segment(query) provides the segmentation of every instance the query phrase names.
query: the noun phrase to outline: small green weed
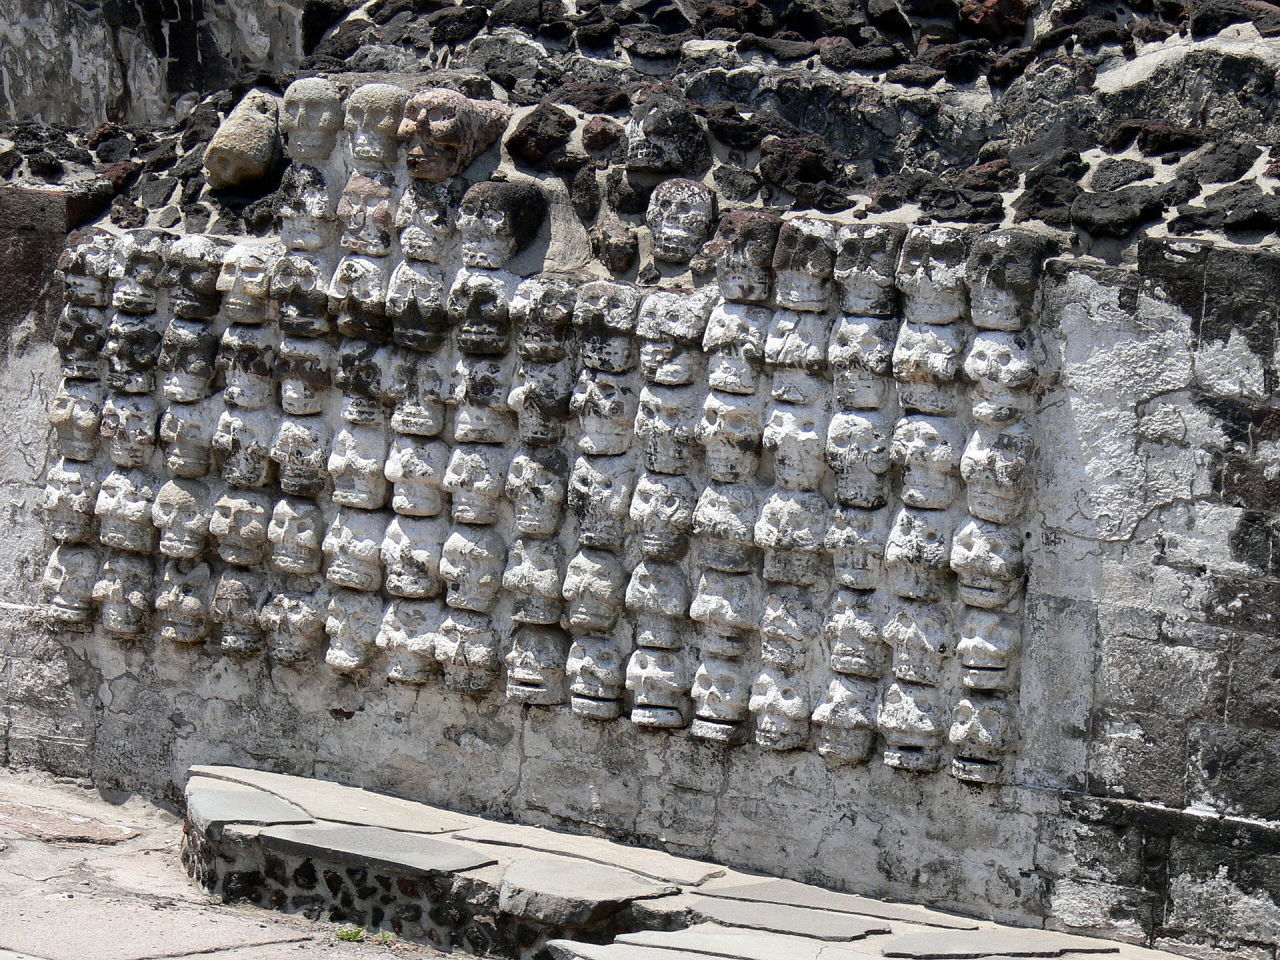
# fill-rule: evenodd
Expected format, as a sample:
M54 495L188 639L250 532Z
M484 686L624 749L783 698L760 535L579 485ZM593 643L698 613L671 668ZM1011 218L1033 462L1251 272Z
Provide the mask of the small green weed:
M336 936L338 940L348 942L361 942L365 941L367 928L362 926L358 927L349 925L344 925L338 929Z

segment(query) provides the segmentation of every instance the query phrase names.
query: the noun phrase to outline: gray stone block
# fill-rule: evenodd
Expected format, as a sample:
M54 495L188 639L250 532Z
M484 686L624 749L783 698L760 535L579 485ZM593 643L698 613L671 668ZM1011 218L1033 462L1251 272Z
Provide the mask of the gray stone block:
M495 863L495 858L472 846L377 827L325 824L267 827L260 832L262 847L283 852L383 868L406 873L430 875L465 871Z
M226 825L231 823L265 825L278 824L301 824L311 822L312 818L300 808L269 793L239 784L205 777L191 777L186 788L187 819L199 830L212 837Z
M889 920L896 920L960 930L976 930L977 924L970 920L910 905L892 903L833 891L784 879L773 879L760 882L725 886L715 885L699 891L709 896L762 903L780 904L852 914Z
M677 893L677 887L657 883L621 869L563 858L532 857L514 861L504 873L499 900L499 911L561 928L591 929L616 913L629 902L640 899L651 899Z

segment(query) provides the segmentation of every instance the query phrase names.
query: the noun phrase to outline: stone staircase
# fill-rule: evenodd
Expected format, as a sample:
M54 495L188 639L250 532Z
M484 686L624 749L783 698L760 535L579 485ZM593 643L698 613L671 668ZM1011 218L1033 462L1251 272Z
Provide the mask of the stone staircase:
M741 873L721 866L600 839L486 820L331 782L227 766L195 766L187 784L183 860L190 874L216 895L273 909L383 930L445 950L524 960L707 960L870 960L875 957L920 960L1101 957L1110 960L1154 960L1171 954L1046 930L1013 928L920 907L840 893L791 881Z

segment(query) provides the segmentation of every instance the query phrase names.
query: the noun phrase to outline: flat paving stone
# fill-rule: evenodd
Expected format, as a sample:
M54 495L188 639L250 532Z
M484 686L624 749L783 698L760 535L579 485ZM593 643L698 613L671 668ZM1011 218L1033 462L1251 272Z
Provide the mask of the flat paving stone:
M456 873L496 863L495 859L476 847L429 837L376 827L335 824L264 826L258 835L263 846L280 852L384 868L399 872L426 874Z
M233 782L205 777L193 777L188 781L185 791L188 818L201 832L219 831L229 823L266 825L311 823L313 819L307 812L275 795L256 788Z
M705 955L679 950L646 947L631 944L615 943L607 945L591 944L562 939L548 941L547 947L554 960L705 960Z
M875 954L850 949L812 938L704 923L678 931L647 931L619 936L617 942L644 946L674 949L735 960L862 960Z
M515 860L504 872L499 899L499 912L538 921L559 927L585 929L594 926L632 901L667 896L679 892L675 886L658 883L625 870L585 861L556 857L531 857Z
M192 766L189 775L232 781L262 790L300 807L315 819L348 824L374 826L414 833L429 834L451 832L482 824L479 819L402 799L328 781L228 766Z
M296 930L283 931L265 923L243 919L221 910L177 904L157 909L152 901L122 899L113 901L99 896L58 896L0 898L0 949L50 960L146 960L194 953L312 939Z
M106 822L57 809L11 801L0 801L0 826L46 842L66 842L104 844L113 844L139 836L140 831L121 824Z
M916 906L886 902L860 896L836 892L815 886L784 879L768 879L757 882L725 886L710 885L697 891L708 896L737 900L791 905L907 922L956 930L978 930L980 925L973 921Z
M498 845L520 847L575 857L607 865L620 867L640 875L685 886L697 886L712 878L725 875L725 868L712 864L675 856L659 851L630 846L594 837L577 836L537 827L490 822L464 830L454 835L460 840Z
M703 921L831 941L851 941L875 934L891 933L891 926L882 920L841 913L773 903L723 899L692 894L682 899L681 906L685 906L693 916Z
M1119 952L1119 946L1113 943L1044 930L1009 928L999 928L969 932L927 932L908 934L885 944L882 951L885 957L904 958L911 960L969 960L1001 956L1017 958L1050 958L1086 954L1113 954Z

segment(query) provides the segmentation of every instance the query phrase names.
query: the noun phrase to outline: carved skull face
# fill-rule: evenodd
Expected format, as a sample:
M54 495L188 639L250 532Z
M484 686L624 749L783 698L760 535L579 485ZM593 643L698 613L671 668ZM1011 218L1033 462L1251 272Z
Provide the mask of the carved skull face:
M435 655L443 670L445 687L458 692L474 694L483 692L494 686L499 670L499 639L491 621L486 615L462 610L452 610L441 624L435 639Z
M588 636L575 636L569 649L565 669L569 682L571 707L574 713L587 718L605 721L615 719L620 715L625 678L625 666L622 653L614 641L608 637Z
M64 283L67 304L94 307L107 306L108 298L107 282L110 272L114 249L114 238L104 231L94 230L76 235L76 239L65 248L58 261L58 268Z
M225 378L224 401L230 405L253 410L261 409L271 403L274 392L273 376L276 371L276 357L274 331L265 328L233 324L224 332L220 343L217 363Z
M691 695L694 704L696 719L689 730L694 736L715 742L728 743L736 738L737 729L748 714L750 687L743 663L737 660L706 656L698 666L695 673Z
M704 653L710 641L718 653L739 654L746 635L756 629L759 623L761 603L756 577L707 569L701 573L690 609L690 617L704 626L712 634L725 640L720 644L703 636Z
M429 183L439 183L457 175L494 142L503 129L510 114L510 108L499 102L472 100L454 91L441 88L432 88L415 93L403 106L403 119L398 128L399 139L408 143L407 161L411 177Z
M442 520L425 520L397 516L388 524L381 546L382 558L386 573L386 591L392 595L414 598L437 597L444 588L439 569L446 528Z
M751 686L749 709L756 721L755 740L760 746L774 750L789 750L803 747L808 737L811 706L803 678L772 667L764 667Z
M328 314L328 289L332 270L326 254L315 254L294 250L280 257L272 266L268 282L270 297L279 304L278 327L284 333L291 336L322 337L331 332L333 324Z
M441 274L421 261L405 260L395 267L388 282L384 313L391 318L391 335L395 343L413 350L434 351L443 346L448 334L444 281Z
M711 157L706 135L693 112L685 102L664 91L650 91L639 98L632 109L631 117L626 126L626 167L630 171L689 173L702 172Z
M887 511L838 506L834 512L824 538L824 544L832 556L837 582L850 589L869 590L879 586L882 557L888 523Z
M887 653L887 649L880 636L878 619L864 594L842 588L836 591L823 629L830 651L829 667L838 674L876 679L882 675Z
M809 593L801 588L770 584L762 606L760 621L760 660L766 665L788 671L803 669L806 659L806 652L820 634L822 624L820 612L813 604Z
M270 448L274 435L274 418L264 411L229 408L220 415L213 437L213 447L223 454L221 475L228 484L235 487L254 488L266 485L271 476Z
M194 478L205 476L210 471L213 439L216 425L216 419L213 409L207 402L188 404L171 404L161 418L159 429L159 439L165 446L165 464L167 469L176 476Z
M390 425L398 433L423 437L433 437L443 431L445 416L441 374L431 359L408 351L401 351L391 366L387 392L395 403Z
M952 764L952 774L958 779L978 783L998 783L1004 780L1004 759L1012 752L1016 738L1015 722L1010 703L1003 698L973 694L958 701L954 710L948 738L955 753Z
M87 629L92 620L93 593L98 574L98 558L96 552L87 547L59 545L52 551L42 577L42 588L49 605L49 616L60 625L72 629Z
M828 315L781 309L773 314L765 344L765 361L775 368L772 390L774 397L796 403L810 402L815 397L792 397L780 392L778 382L785 369L794 369L818 375L826 369L827 340L829 325Z
M547 363L522 361L517 369L512 387L507 396L507 405L516 413L518 435L524 443L537 446L554 446L563 437L564 421L570 413L570 399L573 387L572 366L566 361Z
M655 259L677 263L687 263L707 240L715 221L715 193L703 184L689 179L677 178L660 183L651 194L646 216L646 222L653 235Z
M887 317L893 314L896 303L895 272L905 232L904 224L852 224L840 227L837 235L834 274L839 293L842 311L859 318Z
M567 463L563 453L557 451L523 450L513 458L506 483L506 495L513 503L516 528L522 533L537 537L550 537L560 529L567 495Z
M452 515L455 522L469 524L491 524L497 521L508 468L507 453L502 447L480 444L454 446L445 474L443 486L452 496Z
M755 542L766 549L763 575L766 580L807 586L815 583L824 574L825 556L821 553L827 521L828 507L826 499L819 493L778 490L770 494L765 503L755 527Z
M791 490L817 490L823 472L826 425L822 409L816 406L774 405L770 410L763 436L763 448L773 454L776 480L779 486Z
M716 275L721 295L727 300L745 303L758 303L767 299L771 288L773 255L782 220L774 215L760 211L732 211L721 218L712 246L716 261Z
M978 519L971 519L955 532L950 555L950 567L958 576L958 594L963 602L974 607L994 609L1010 606L1021 592L1026 571L1023 557L1021 536L1018 530Z
M87 541L90 537L99 488L93 466L63 459L50 468L42 502L47 528L53 539L61 543L73 543Z
M734 394L751 395L755 393L763 358L766 332L772 314L767 309L725 302L717 306L711 313L703 340L703 347L708 356L708 383L714 389Z
M100 308L68 304L59 316L53 338L54 346L58 349L63 377L90 379L98 379L106 341L107 312Z
M444 544L440 564L440 572L447 587L446 603L452 608L487 613L496 605L501 586L505 559L505 545L501 537L488 527L461 526L454 529Z
M647 558L636 565L628 582L625 598L626 608L637 615L637 640L641 646L675 649L682 645L681 624L677 621L686 615L690 601L689 590L683 574L678 565Z
M379 426L344 424L336 433L327 466L334 485L332 499L336 504L367 510L378 510L386 503L390 489L384 474L388 448L387 430Z
M932 511L921 511L904 508L896 515L885 546L884 559L890 588L896 595L910 599L929 600L937 599L948 571L947 563L951 544L945 516Z
M457 227L464 262L467 266L485 269L499 269L533 241L540 227L546 211L546 201L540 190L533 184L521 181L488 181L475 184L464 195L458 212Z
M705 398L701 417L694 429L694 440L703 447L708 474L712 479L727 482L741 482L753 476L758 466L763 432L763 411L755 398L712 391Z
M510 320L507 302L508 293L503 274L478 270L464 270L459 273L449 292L447 307L448 316L456 323L455 340L459 350L469 354L500 354L506 352L510 331Z
M166 399L181 403L197 402L208 395L216 370L214 360L219 341L214 330L208 323L173 318L166 327L161 342L158 365L163 374L163 393Z
M963 365L964 374L974 383L973 412L975 419L989 423L1005 423L1021 418L1032 405L1032 392L1037 376L1037 368L1031 354L1026 337L1019 333L980 331L973 339Z
M453 375L453 399L455 406L454 439L459 442L501 444L509 440L511 433L511 411L507 404L508 393L507 386L512 376L503 359L465 356L460 361Z
M835 395L838 402L846 408L865 409L881 407L885 402L897 332L896 320L845 316L838 321L828 348L828 360L832 369Z
M546 624L559 624L562 611L562 583L563 551L556 541L531 538L516 538L509 547L506 569L503 575L503 587L513 595L512 619L518 622Z
M112 553L104 562L93 590L93 599L99 603L102 627L108 633L121 639L133 639L143 635L148 631L153 605L154 577L150 558L126 553Z
M817 729L819 754L831 763L856 765L867 762L874 746L877 712L874 685L838 675L830 680L825 694L812 715L812 720Z
M100 432L102 405L102 388L96 383L73 380L64 380L51 404L49 417L57 438L59 450L64 457L71 460L92 460L96 454Z
M341 96L337 86L322 78L310 77L296 80L285 89L281 127L287 138L287 152L294 161L320 163L328 158L343 120Z
M152 315L139 315L117 312L107 327L103 355L107 361L106 383L112 390L129 393L148 393L154 388L156 367L162 334L156 329Z
M330 243L339 217L330 205L327 182L323 173L315 167L305 164L293 164L286 172L281 184L280 239L289 251L321 251ZM280 292L273 283L272 294L277 297ZM350 215L344 217L345 223L350 224Z
M365 670L372 655L383 616L382 600L377 594L342 589L332 591L326 610L325 629L329 642L324 662L337 673L344 675L356 675Z
M701 492L694 516L694 533L701 543L700 558L703 563L718 570L741 572L753 569L756 556L754 544L754 525L760 508L753 487L730 483L712 482Z
M327 460L332 440L332 432L327 422L319 417L283 418L271 443L270 458L279 465L279 484L284 493L296 496L314 496L321 492L328 482Z
M875 509L885 504L887 497L887 476L890 466L890 440L892 425L889 418L873 413L842 412L833 416L828 427L826 450L827 463L836 475L836 499L841 504Z
M953 500L957 492L957 476L964 438L954 421L947 418L913 416L899 420L894 429L891 445L891 460L902 467L902 499L907 505L926 509L945 509Z
M579 542L585 546L609 549L622 549L626 519L635 478L634 473L625 463L625 458L617 458L619 462L612 462L612 458L579 457L574 464L568 491L568 506L577 518Z
M952 633L950 620L939 605L907 601L895 605L883 627L882 636L893 652L893 673L898 679L933 686L940 684L945 657L949 656Z
M584 453L595 455L615 455L623 453L631 446L633 426L636 414L636 396L626 377L597 370L584 369L576 385L570 401L570 410L578 416L582 432L577 447Z
M647 384L641 391L634 427L634 434L642 446L645 465L649 470L664 474L679 475L687 473L691 465L694 434L692 418L693 411L689 408L689 391Z
M1011 331L1023 329L1034 312L1035 298L1045 258L1052 252L1052 244L1048 239L1023 230L1003 229L984 234L973 242L966 267L972 317L976 327Z
M324 608L328 599L321 594L275 593L260 611L259 619L267 634L268 653L274 662L284 664L295 664L309 660L324 638L325 617Z
M968 242L964 229L940 225L912 226L903 242L897 274L897 284L904 297L904 315L909 322L928 324L949 324L964 315L966 304L965 266Z
M687 550L698 492L691 482L683 477L645 472L637 482L630 506L630 517L642 534L642 550L647 558L674 562L679 560Z
M879 729L886 742L883 760L887 766L910 772L929 772L937 769L939 761L939 747L944 735L943 721L935 700L936 693L934 688L894 681L884 695L878 719Z
M684 727L689 721L691 705L687 691L691 682L690 669L686 658L681 651L641 647L633 652L627 665L625 686L633 693L634 705L631 715L632 722L638 726L658 729Z
M119 312L129 314L151 314L157 309L157 290L163 281L165 258L172 236L164 231L141 227L118 235L113 245L109 276L112 283L112 306Z
M377 591L382 585L383 572L381 560L381 547L385 532L385 518L379 513L354 509L342 509L334 516L327 529L321 546L326 559L325 577L337 586L356 591Z
M157 616L157 631L161 639L183 644L203 643L208 633L212 595L212 576L209 566L204 563L195 564L189 571L183 571L177 563L171 560L165 564L155 604Z
M637 334L641 338L640 361L642 373L647 381L666 386L676 386L692 383L697 377L701 359L699 346L705 331L709 302L706 297L679 290L663 290L648 295L640 307L637 324Z
M977 690L1004 691L1012 689L1015 681L1014 662L1021 647L1021 624L1016 616L980 609L966 608L960 624L960 639L955 652L964 669L963 682L966 687Z
M963 337L957 326L934 326L922 324L904 323L900 328L892 359L893 374L899 385L899 400L905 408L926 413L953 413L956 407L955 382L959 371L964 348Z
M961 458L960 471L965 483L969 510L974 516L998 523L1010 524L1023 513L1030 491L1029 460L1032 448L1032 432L1023 424L1016 423L1003 427L980 425L971 437Z
M358 169L353 171L345 186L337 208L337 216L342 224L341 246L355 254L373 257L386 257L390 251L391 231L394 218L394 179L388 171Z
M393 682L413 684L427 683L440 669L435 657L435 641L445 616L444 610L440 605L419 600L395 600L387 606L376 640L376 645L387 651L387 678Z
M274 242L247 240L233 245L225 254L215 287L222 295L222 314L233 323L256 324L266 321L268 311L271 273L282 252Z
M289 337L280 342L277 357L277 371L281 379L280 396L282 406L286 414L304 416L323 411L326 394L331 385L336 359L334 348L324 340Z
M305 500L284 497L275 504L267 531L267 538L271 545L270 566L276 572L290 576L305 576L319 573L322 558L321 547L324 525L323 516L318 506Z
M507 699L512 702L534 705L551 705L565 702L568 696L566 685L565 666L569 642L567 636L559 629L549 626L522 624L513 631L511 648L505 658L507 669Z
M342 419L352 423L381 424L384 418L384 398L388 396L391 377L392 357L388 349L365 341L347 340L339 348L334 383L343 393Z
M267 495L253 491L229 490L218 499L214 506L208 532L216 539L220 557L228 563L246 567L258 566L266 559L269 543L267 534L273 507L272 501Z
M155 492L150 480L144 476L130 471L112 471L100 484L93 512L99 521L99 541L105 545L120 550L148 554L154 552L156 543L156 531L152 523L151 510Z
M348 97L346 105L345 126L349 139L351 154L359 164L388 165L396 160L398 153L397 133L405 105L409 98L408 91L390 84L370 83L357 88Z
M572 321L584 340L594 336L630 333L635 330L642 296L638 290L621 283L603 280L594 280L583 284L579 290Z
M618 558L609 552L587 548L579 551L570 561L566 570L561 594L567 603L564 626L574 634L605 633L612 629L624 606L624 594L627 581L626 572Z
M448 187L415 181L406 188L395 213L394 226L399 231L401 250L408 259L422 262L439 263L448 251L456 232L453 210L457 205L457 198Z
M449 447L440 440L400 435L394 438L386 461L384 475L393 485L391 506L396 513L409 516L436 516L443 508L443 484L450 454Z
M203 553L206 546L210 518L208 513L209 491L204 485L191 480L173 479L164 484L157 493L152 509L152 521L160 531L160 553L175 559L195 559Z
M166 257L166 269L161 283L169 289L169 301L173 314L177 317L206 320L216 316L221 300L216 284L226 251L230 246L230 241L198 234L179 237L168 249Z
M519 355L523 360L550 363L563 359L566 354L566 341L577 298L577 284L574 278L543 274L539 274L522 281L516 290L510 305L511 318L520 326L520 334L517 344Z
M775 277L775 299L780 307L797 311L821 312L826 309L834 266L835 231L831 223L807 217L801 217L782 223L774 253L773 266Z

